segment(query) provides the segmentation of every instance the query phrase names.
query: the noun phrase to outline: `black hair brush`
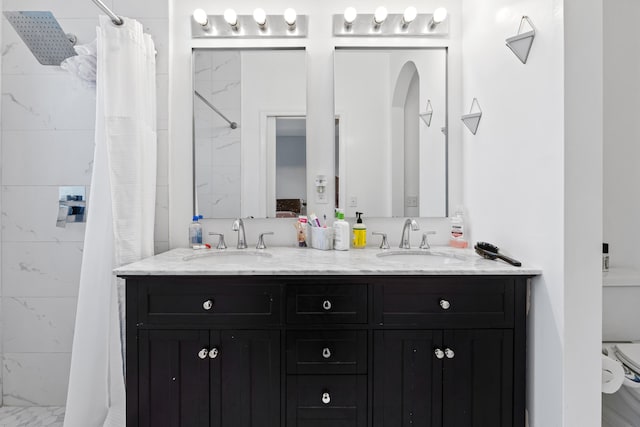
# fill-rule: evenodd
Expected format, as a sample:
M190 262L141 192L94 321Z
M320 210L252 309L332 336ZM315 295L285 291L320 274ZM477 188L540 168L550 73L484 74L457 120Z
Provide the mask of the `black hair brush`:
M499 248L492 244L485 242L477 242L474 247L476 252L481 256L487 259L494 260L497 258L501 259L510 264L514 266L520 267L522 265L521 262L499 253Z

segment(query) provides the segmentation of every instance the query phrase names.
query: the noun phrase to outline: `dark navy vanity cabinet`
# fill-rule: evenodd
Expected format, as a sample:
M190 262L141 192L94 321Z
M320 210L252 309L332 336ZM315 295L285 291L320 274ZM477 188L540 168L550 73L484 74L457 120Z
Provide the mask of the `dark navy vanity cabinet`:
M127 426L152 427L525 427L526 300L528 277L524 276L127 276Z

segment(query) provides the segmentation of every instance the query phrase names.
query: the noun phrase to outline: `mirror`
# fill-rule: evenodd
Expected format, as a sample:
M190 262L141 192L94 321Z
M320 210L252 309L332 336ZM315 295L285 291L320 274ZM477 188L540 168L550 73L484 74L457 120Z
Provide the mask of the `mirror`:
M369 217L446 217L448 204L447 181L447 48L412 48L365 49L339 48L334 52L334 96L336 120L336 171L337 207L344 208L346 216L353 217L357 211Z
M230 218L243 217L266 218L293 216L306 213L306 57L304 49L193 49L193 113L194 213L207 218Z

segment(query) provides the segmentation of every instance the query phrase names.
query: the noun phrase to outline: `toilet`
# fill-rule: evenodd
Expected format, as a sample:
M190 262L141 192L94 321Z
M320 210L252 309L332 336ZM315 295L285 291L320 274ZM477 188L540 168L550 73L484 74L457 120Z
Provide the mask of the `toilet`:
M630 270L604 277L603 300L603 344L602 348L603 360L602 427L640 427L640 327L640 310L638 306L640 299L640 273Z

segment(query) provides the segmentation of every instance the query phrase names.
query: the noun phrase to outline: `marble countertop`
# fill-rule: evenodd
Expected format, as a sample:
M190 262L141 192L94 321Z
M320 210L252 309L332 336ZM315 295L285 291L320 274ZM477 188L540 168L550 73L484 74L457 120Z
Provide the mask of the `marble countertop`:
M514 267L500 260L488 260L479 256L471 249L456 249L448 247L433 247L429 250L413 249L409 250L397 249L383 250L375 248L355 249L347 251L324 251L308 248L272 247L258 252L254 249L237 250L231 248L223 251L215 249L194 250L185 248L176 249L115 269L114 274L121 276L144 276L161 275L184 276L207 275L395 275L522 275L532 276L541 274L543 270L530 266ZM388 255L379 256L382 252Z

